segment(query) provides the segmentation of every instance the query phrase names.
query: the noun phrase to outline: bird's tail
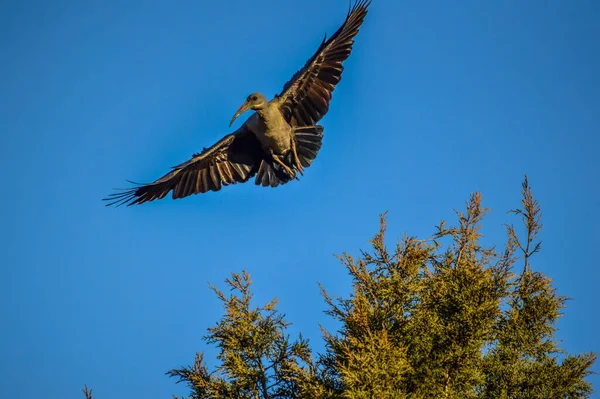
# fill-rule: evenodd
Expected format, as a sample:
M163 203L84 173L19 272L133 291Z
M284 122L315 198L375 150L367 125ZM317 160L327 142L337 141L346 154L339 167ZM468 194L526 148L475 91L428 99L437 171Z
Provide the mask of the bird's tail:
M316 126L309 126L295 127L293 131L297 154L303 168L308 168L316 157L322 145L323 131L323 126L314 125ZM257 173L255 184L258 185L275 187L293 180L295 176L289 176L281 166L271 161L263 160ZM297 170L291 150L284 158L284 163L296 172Z
M301 164L305 168L309 167L317 155L322 145L323 131L324 130L323 126L316 125L314 126L309 126L295 127L294 130L295 141L296 141L297 154ZM293 164L292 159L293 155L289 153L288 158L289 164Z

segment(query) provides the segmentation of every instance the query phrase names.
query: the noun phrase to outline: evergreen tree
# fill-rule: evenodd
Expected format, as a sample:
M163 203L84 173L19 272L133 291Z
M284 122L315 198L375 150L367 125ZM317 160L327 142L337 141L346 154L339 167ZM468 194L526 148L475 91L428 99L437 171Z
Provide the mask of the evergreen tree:
M329 308L328 314L340 321L342 326L336 335L326 333L327 352L320 361L321 371L328 377L321 380L333 397L356 398L587 398L593 391L586 379L596 358L595 354L568 355L560 348L554 336L556 324L567 299L558 295L549 278L531 268L531 257L541 249L536 237L541 228L539 207L525 178L523 185L522 209L510 211L521 216L525 227L525 240L520 240L513 226L507 226L508 239L503 252L498 254L494 248L484 248L480 243L480 227L487 210L482 207L480 194L472 195L464 213L458 212L458 226L448 228L443 221L433 236L425 241L406 236L391 253L384 244L386 225L382 216L380 231L372 240L373 253L363 252L358 260L345 253L340 259L354 279L350 298L333 300L323 291ZM522 270L516 270L519 255L523 263Z
M209 329L209 334L204 338L207 343L216 345L220 350L218 357L220 365L213 373L209 372L201 354L197 353L193 366L168 371L169 375L187 383L192 390L191 399L218 398L252 399L259 398L291 398L300 397L301 391L299 384L309 372L309 366L313 363L307 341L302 338L293 341L284 333L289 324L276 309L276 299L262 307L252 308L251 304L252 294L250 290L251 282L249 274L244 271L242 274L233 273L231 278L226 280L233 293L229 297L212 285L211 287L222 302L225 309L224 317L214 326Z
M192 399L224 398L273 399L313 398L326 399L398 398L565 399L588 398L593 389L586 379L597 357L594 353L570 354L560 348L555 336L556 325L567 299L558 295L549 278L533 270L532 256L542 248L537 238L542 226L540 208L533 196L526 176L523 186L522 208L510 212L522 217L524 234L521 239L512 225L507 226L507 240L502 251L482 246L480 230L482 221L488 210L482 207L480 194L471 195L464 212L457 212L457 226L448 226L442 221L432 236L424 240L405 236L391 250L385 245L386 215L381 215L379 231L370 242L373 249L356 258L345 253L339 258L352 277L351 294L346 298L333 298L321 287L327 307L326 313L339 322L338 332L323 331L326 350L314 360L307 341L301 337L293 340L285 333L289 325L277 309L275 299L262 307L251 307L251 282L248 273L234 274L226 282L234 293L229 297L211 285L226 310L221 320L210 329L204 341L219 347L218 366L210 373L200 353L192 366L171 370L168 374L190 385ZM86 397L92 398L86 386Z

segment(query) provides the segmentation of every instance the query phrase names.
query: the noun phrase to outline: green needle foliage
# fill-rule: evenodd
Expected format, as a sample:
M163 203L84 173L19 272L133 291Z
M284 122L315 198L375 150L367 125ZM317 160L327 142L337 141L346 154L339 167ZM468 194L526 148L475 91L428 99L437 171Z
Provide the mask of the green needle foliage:
M216 345L220 350L218 357L220 365L214 372L210 373L204 363L202 354L197 353L194 366L169 371L168 375L179 378L179 381L187 382L192 390L191 399L216 398L248 399L263 398L292 398L301 397L300 382L306 379L310 372L310 367L313 363L307 341L300 336L298 340L291 341L284 331L289 325L276 308L276 299L261 307L251 308L250 275L244 271L242 274L233 273L232 278L225 280L233 292L232 296L227 296L215 287L211 287L222 302L225 310L223 318L214 326L209 329L209 334L204 338L207 343Z
M503 251L482 247L480 227L487 210L482 207L479 193L470 197L465 213L457 212L458 225L448 228L443 221L433 236L426 241L404 236L391 253L384 244L386 227L385 216L381 218L380 232L371 240L372 253L363 252L358 260L347 254L339 257L354 279L350 298L332 299L323 291L329 309L327 313L339 321L342 327L335 335L326 333L327 351L319 363L321 372L328 377L320 379L331 397L343 398L587 398L593 391L586 379L596 358L595 354L570 355L560 348L554 336L556 324L567 299L558 295L549 278L531 270L531 257L541 249L536 237L542 226L540 208L525 177L521 209L510 211L523 217L526 239L520 240L513 226L507 226L508 238Z
M198 355L194 366L169 372L191 385L193 398L346 398L350 399L375 398L482 398L531 399L588 398L593 389L586 379L596 358L592 353L570 355L560 348L554 335L566 298L558 295L549 278L531 268L531 257L541 249L537 236L542 226L540 208L524 178L522 208L510 212L522 217L525 238L519 238L514 226L507 226L507 241L502 251L482 246L480 228L487 209L482 207L480 194L471 195L464 212L457 212L458 224L452 228L441 222L433 236L424 240L406 236L391 250L385 246L386 218L382 215L380 230L371 241L372 252L362 252L358 260L346 253L339 257L352 277L352 290L349 298L331 298L321 286L328 314L342 326L334 333L323 331L327 351L314 362L307 342L301 338L291 342L285 332L288 324L277 310L275 300L261 308L251 308L250 278L246 272L226 281L236 294L229 298L213 287L226 309L220 323L210 329L205 341L218 345L220 366L211 374L202 363L202 356Z
M333 298L321 287L329 316L340 324L336 332L323 330L326 351L314 359L307 341L301 337L293 340L285 333L289 324L277 309L275 300L261 307L253 307L250 277L245 271L226 280L233 293L229 296L211 286L224 305L223 318L208 331L205 341L218 347L218 366L210 372L200 353L192 366L171 370L168 374L189 385L192 399L224 398L263 399L321 398L326 399L446 398L517 399L567 399L588 398L593 392L587 378L597 357L594 353L570 354L561 349L555 336L556 326L568 298L558 295L551 279L532 269L532 256L542 248L537 238L542 226L540 206L533 196L526 176L522 189L522 207L510 212L522 218L522 239L512 225L506 226L508 239L501 250L482 246L480 228L488 209L482 207L480 194L471 195L464 212L457 212L458 220L455 226L448 226L442 221L432 236L422 240L406 235L391 249L385 246L386 221L385 214L380 218L380 230L370 242L372 249L356 258L345 253L339 258L352 277L351 294L344 298Z

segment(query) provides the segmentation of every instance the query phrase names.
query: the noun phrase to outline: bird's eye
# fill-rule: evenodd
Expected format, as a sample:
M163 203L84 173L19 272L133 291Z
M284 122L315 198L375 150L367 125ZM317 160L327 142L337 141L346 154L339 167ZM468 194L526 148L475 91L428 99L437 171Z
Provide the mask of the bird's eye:
M258 99L256 95L254 95L254 97L253 95L251 99L254 101L256 101Z

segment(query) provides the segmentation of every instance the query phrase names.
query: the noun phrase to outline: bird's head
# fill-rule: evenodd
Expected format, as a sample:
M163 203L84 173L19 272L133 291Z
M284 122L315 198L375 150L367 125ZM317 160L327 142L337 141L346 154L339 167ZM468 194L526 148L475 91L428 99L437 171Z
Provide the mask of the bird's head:
M260 93L256 92L249 95L246 100L239 109L233 117L231 121L229 126L231 126L236 119L243 113L249 110L258 110L262 109L267 106L268 103L265 97Z

